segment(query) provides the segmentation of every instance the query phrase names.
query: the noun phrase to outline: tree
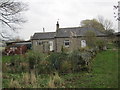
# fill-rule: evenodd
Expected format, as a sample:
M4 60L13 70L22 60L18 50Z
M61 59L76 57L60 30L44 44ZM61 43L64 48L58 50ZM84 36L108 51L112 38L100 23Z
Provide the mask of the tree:
M109 34L109 36L110 42L114 36L114 34L115 30L113 29L111 28L113 28L113 24L110 20L106 19L102 16L98 16L98 20L97 18L98 22L99 22L104 26L105 32L108 36Z
M100 16L99 15L97 19L93 19L89 20L89 19L81 21L81 26L84 27L92 27L105 33L109 34L110 32L110 34L114 32L115 31L111 28L113 28L113 24L110 20L106 19L103 18L105 17Z
M97 40L95 32L91 30L90 31L86 31L85 34L86 37L85 38L86 41L88 46L91 47L95 47L96 45L96 38Z
M106 45L106 41L107 42L105 38L100 38L96 37L96 35L94 31L87 31L85 34L86 38L85 36L85 39L87 42L88 47L93 48L94 48L98 47L98 49L103 50Z
M115 21L120 21L120 1L118 1L118 5L114 5L113 7L114 13L114 18L117 20Z
M88 19L86 20L81 21L81 26L84 27L92 27L99 30L103 31L104 30L104 26L95 19L90 20Z
M21 24L26 22L26 21L22 16L23 13L22 12L27 10L27 5L26 4L21 2L17 2L16 0L0 0L0 21L2 25L6 28L8 29L6 30L11 30L15 32L18 28L19 29ZM0 35L4 38L10 38L3 35L5 34L3 30L0 32Z
M24 41L25 41L25 40L21 38L19 36L15 37L11 40L17 42Z
M98 16L97 21L102 24L105 30L111 30L113 26L113 24L110 20L106 19L102 16Z

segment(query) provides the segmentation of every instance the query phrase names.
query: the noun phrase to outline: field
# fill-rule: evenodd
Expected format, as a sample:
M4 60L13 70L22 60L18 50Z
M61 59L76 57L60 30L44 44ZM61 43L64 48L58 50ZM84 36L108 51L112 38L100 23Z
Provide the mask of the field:
M117 88L118 86L118 57L119 59L118 54L118 50L114 49L110 49L106 51L103 51L99 52L93 60L91 64L91 67L92 71L90 72L86 72L86 71L75 73L63 74L59 74L59 78L61 79L62 84L59 88L91 88ZM52 83L50 80L51 76L48 74L41 74L35 77L37 78L36 83L32 84L28 84L24 85L22 81L21 83L22 73L18 74L4 73L3 72L3 76L5 77L3 80L3 87L7 88L11 82L12 77L13 78L17 81L15 85L18 85L18 87L22 87L35 88L43 88L54 87L54 84L52 87L51 83L49 86L50 81ZM10 60L11 56L3 56L3 62L5 62ZM20 56L16 56L14 57L18 57ZM25 81L24 79L23 81ZM20 86L21 85L23 86Z

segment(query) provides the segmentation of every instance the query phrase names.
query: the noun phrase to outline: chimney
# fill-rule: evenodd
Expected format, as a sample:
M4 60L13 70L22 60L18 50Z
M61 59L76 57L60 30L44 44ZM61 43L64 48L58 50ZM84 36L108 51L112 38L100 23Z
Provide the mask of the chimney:
M57 20L56 28L56 32L59 28L59 22Z
M45 28L43 26L43 32L45 32Z

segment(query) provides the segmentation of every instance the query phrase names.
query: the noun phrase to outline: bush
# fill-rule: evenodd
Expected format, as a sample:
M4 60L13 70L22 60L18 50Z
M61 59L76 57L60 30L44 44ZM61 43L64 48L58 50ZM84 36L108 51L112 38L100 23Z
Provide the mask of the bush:
M72 62L68 60L66 60L61 63L60 72L63 73L71 73L72 71Z
M70 60L72 65L72 72L79 71L79 68L81 64L83 64L84 61L83 60L81 56L81 52L77 50L72 52L71 52L68 57L68 60Z
M29 63L29 68L31 69L35 69L40 62L41 60L45 59L44 56L44 54L36 52L30 52L28 53L27 54L27 59Z
M49 62L46 60L47 56L46 54L35 52L29 52L27 55L27 57L29 65L29 69L32 70L34 69L36 72L36 74L46 73L49 72Z
M30 70L35 70L35 74L49 74L55 71L58 71L60 73L65 73L76 72L80 71L82 67L86 67L90 64L91 60L96 54L97 50L95 47L95 49L83 48L85 49L76 50L72 52L66 54L65 52L59 53L50 53L50 55L46 54L48 55L42 53L30 52L16 58L11 58L10 63L7 67L6 63L3 67L3 71L5 72L16 73L23 73L32 71Z
M67 59L67 54L63 53L52 53L48 58L47 60L50 62L50 69L54 71L57 70L59 71L60 70L60 66L63 61Z
M101 39L97 39L96 42L96 44L99 50L104 50L105 45L106 47L106 42L108 41Z
M40 74L49 74L51 70L50 69L50 62L47 60L42 60L38 65L36 68L37 69L37 73Z

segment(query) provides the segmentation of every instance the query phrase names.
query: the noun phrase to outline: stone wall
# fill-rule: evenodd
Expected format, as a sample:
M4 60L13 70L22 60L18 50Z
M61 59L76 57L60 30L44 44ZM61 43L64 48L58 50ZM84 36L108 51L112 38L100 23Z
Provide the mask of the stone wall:
M77 49L81 48L81 40L86 40L85 37L73 37L71 38L59 38L44 40L33 40L32 42L33 44L32 49L33 47L33 51L40 52L49 52L50 50L49 45L49 41L53 41L53 48L55 52L61 52L62 47L63 48L67 51L70 52L74 50L79 50ZM70 42L69 43L69 47L66 47L64 43L65 40L69 40ZM96 37L99 38L103 38L103 40L107 40L107 37ZM36 43L40 41L43 42L43 43L39 45L39 44ZM86 44L87 46L87 41Z
M61 52L62 46L64 48L70 52L74 50L76 50L81 47L81 38L57 38L55 39L56 43L56 52ZM69 47L65 47L64 42L65 40L69 40L70 42Z
M50 39L46 40L32 40L33 47L32 45L32 47L33 51L40 52L49 52L50 50L50 48L49 41L53 41L53 48L55 51L55 44L54 39Z

